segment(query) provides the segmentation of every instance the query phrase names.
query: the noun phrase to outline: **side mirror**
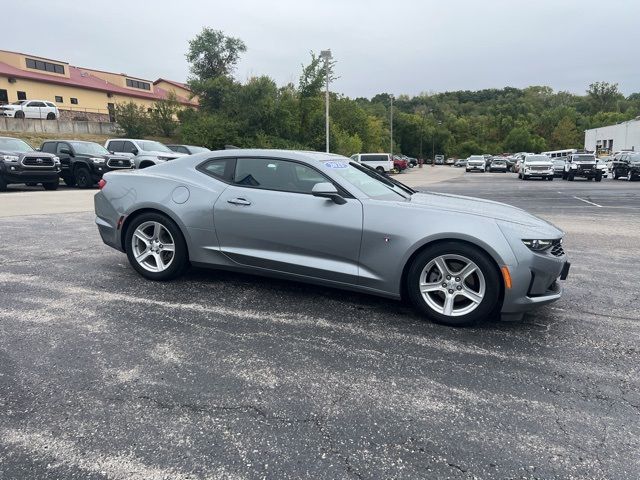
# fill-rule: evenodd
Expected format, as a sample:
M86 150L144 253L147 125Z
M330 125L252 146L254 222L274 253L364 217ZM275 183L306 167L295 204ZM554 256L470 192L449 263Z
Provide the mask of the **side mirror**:
M63 154L72 155L72 153L70 149L66 148L61 148L59 153Z
M131 152L134 156L137 155L138 155L139 151L137 149L133 149Z
M335 203L341 205L346 203L346 200L341 196L339 194L336 188L332 183L326 182L322 182L314 185L312 189L312 195L318 197L326 198L331 200Z

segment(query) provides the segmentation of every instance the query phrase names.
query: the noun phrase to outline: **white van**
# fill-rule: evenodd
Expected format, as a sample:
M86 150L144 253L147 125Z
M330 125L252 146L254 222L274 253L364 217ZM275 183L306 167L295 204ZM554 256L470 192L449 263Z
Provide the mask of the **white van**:
M353 154L350 158L355 161L369 166L375 169L380 172L388 173L394 168L394 164L390 154L384 153L361 153L357 154Z

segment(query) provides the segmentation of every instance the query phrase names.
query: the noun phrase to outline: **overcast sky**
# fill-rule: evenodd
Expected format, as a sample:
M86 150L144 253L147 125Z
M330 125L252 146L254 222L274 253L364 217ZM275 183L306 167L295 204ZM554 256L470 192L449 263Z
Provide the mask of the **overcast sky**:
M240 81L255 75L269 75L280 84L298 80L302 63L308 62L310 52L330 48L337 62L336 73L340 76L331 89L353 97L370 96L383 92L414 95L419 93L512 86L544 85L581 94L593 81L617 82L624 93L640 92L640 2L636 0L311 0L238 0L226 1L162 0L144 1L102 0L6 0L3 4L2 48L68 61L73 65L126 73L151 80L160 76L184 82L189 70L184 56L188 43L205 25L243 39L248 48L235 73Z

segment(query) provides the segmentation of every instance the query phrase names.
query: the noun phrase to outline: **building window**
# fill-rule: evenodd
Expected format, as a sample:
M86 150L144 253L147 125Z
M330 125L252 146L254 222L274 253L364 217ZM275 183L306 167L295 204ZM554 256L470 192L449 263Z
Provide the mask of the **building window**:
M58 103L63 103L63 97L61 96L55 96L55 102Z
M150 90L150 83L136 80L128 79L127 77L126 81L126 85L129 87L146 90Z
M53 73L63 74L65 73L64 66L62 65L44 61L27 58L26 63L27 68L45 71Z
M20 100L25 100L27 99L26 92L22 91L17 91L17 99Z
M78 104L78 99L76 98L71 97L70 99L70 103L76 105Z

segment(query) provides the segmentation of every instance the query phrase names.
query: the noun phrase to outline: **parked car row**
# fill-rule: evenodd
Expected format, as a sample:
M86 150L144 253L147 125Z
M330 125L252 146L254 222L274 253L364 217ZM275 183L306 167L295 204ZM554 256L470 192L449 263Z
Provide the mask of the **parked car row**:
M183 145L172 145L168 146L156 141L136 139L108 139L104 146L94 142L74 140L45 140L37 150L22 140L11 137L0 137L0 191L6 191L8 184L25 184L29 186L41 185L47 190L56 190L61 178L67 186L76 186L80 188L89 188L97 184L106 172L148 167L184 156L209 150L202 147Z

